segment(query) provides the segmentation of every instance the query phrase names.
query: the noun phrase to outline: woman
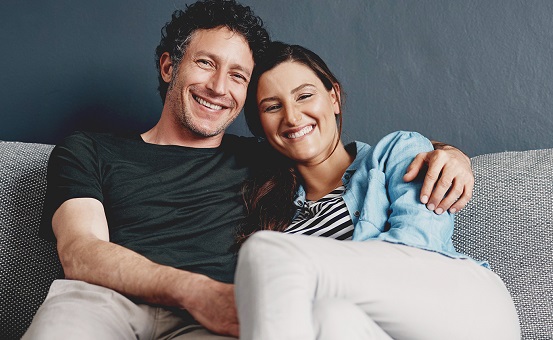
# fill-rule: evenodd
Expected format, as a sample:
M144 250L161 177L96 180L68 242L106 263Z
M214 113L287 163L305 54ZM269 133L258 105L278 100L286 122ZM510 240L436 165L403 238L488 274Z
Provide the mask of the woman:
M408 165L417 153L432 150L431 142L417 133L399 132L388 135L372 147L358 141L345 147L340 139L341 117L341 87L324 62L314 53L304 48L278 43L273 44L252 78L245 112L252 132L265 138L287 161L270 156L273 161L268 172L259 174L246 188L245 193L249 215L241 238L249 238L240 251L236 279L236 294L242 339L520 339L517 314L508 292L498 276L486 268L487 263L479 263L455 251L452 244L453 216L447 213L438 216L420 203L417 196L421 186L417 181L405 183L402 178ZM367 242L336 241L331 238L359 241Z

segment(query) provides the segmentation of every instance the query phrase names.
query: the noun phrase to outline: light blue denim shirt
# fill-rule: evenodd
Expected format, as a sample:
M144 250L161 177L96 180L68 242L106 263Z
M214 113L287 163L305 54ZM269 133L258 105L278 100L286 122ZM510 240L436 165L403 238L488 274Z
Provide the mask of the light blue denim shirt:
M406 182L402 179L409 165L418 153L434 150L431 142L418 133L400 131L388 135L382 139L373 147L361 142L355 142L357 153L355 159L343 175L342 180L346 188L343 198L348 208L354 227L353 241L379 240L411 246L440 253L453 258L470 258L456 251L452 243L452 237L454 225L454 215L447 212L438 215L428 209L420 201L419 197L422 186L422 179L417 179L411 182ZM300 186L294 203L299 207L303 206L305 201L305 190ZM477 261L478 264L488 267L486 262Z

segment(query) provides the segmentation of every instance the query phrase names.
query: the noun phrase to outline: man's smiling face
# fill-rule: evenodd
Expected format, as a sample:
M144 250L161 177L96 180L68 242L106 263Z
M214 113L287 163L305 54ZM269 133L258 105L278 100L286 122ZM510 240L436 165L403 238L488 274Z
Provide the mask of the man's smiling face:
M169 107L183 127L198 136L209 137L217 136L223 133L239 114L244 104L248 85L254 65L252 53L247 42L243 36L224 27L220 27L212 29L200 29L193 33L177 72L173 74L167 94L165 105Z

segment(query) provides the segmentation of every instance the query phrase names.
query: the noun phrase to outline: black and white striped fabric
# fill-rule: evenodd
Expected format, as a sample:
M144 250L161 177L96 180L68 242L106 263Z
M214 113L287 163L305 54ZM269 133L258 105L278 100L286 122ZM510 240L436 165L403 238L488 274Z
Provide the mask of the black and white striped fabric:
M353 233L353 224L342 196L345 190L345 186L341 186L317 201L306 201L300 212L289 227L285 231L285 233L300 234L333 238L340 240L351 240Z

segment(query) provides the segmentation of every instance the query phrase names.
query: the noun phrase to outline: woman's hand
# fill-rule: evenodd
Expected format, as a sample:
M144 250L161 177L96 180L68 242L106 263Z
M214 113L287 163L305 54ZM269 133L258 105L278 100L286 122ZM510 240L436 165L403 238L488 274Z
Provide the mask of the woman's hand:
M427 169L420 195L420 199L423 204L426 204L428 209L440 214L447 210L453 213L458 211L464 208L472 196L474 185L474 177L472 171L470 158L457 148L445 144L432 142L437 150L418 154L409 166L403 179L407 182L414 180L426 167Z

